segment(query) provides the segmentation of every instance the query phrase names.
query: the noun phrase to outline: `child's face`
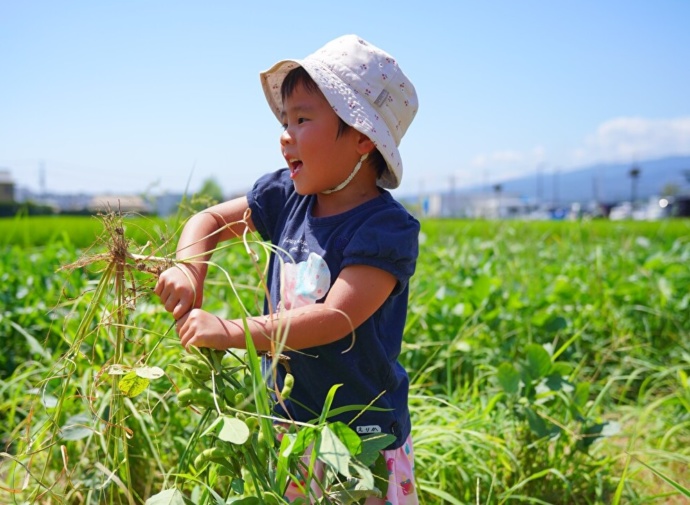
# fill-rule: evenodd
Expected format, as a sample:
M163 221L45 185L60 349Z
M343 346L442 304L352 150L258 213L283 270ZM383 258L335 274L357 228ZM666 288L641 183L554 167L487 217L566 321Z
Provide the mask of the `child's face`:
M336 186L348 177L361 156L357 149L359 134L352 128L347 128L338 136L340 119L320 92L310 92L301 84L296 86L291 95L284 100L283 122L285 129L280 138L282 152L290 170L290 175L298 194L317 194Z

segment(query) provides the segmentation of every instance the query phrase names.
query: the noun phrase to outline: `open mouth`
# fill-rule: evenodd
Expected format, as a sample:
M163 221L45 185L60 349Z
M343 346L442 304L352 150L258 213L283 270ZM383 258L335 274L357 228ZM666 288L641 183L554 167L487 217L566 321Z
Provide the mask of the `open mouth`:
M290 177L294 179L298 174L300 171L302 167L302 161L297 159L290 159L289 162L290 173Z

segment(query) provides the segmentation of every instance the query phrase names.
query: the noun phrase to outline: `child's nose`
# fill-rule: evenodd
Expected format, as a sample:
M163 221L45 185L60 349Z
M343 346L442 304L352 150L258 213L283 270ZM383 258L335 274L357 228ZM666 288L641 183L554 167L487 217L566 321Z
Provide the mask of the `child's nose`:
M280 137L280 142L283 146L288 144L293 143L293 139L289 132L289 129L286 128L282 133Z

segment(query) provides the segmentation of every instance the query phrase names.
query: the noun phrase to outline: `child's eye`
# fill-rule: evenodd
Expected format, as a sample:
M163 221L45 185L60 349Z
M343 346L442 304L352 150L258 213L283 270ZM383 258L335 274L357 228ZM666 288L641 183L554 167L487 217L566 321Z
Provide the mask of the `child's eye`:
M295 123L298 124L302 124L308 121L308 119L303 117L297 117ZM287 130L289 124L286 122L281 125L283 130Z

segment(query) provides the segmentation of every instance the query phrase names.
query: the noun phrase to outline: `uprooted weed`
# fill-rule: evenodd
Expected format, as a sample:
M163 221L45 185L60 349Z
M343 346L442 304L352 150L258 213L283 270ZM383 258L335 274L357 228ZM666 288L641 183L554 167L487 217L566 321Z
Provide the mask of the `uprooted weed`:
M87 289L73 297L66 291L57 306L68 311L61 332L68 349L44 368L23 421L12 432L13 453L5 452L2 473L10 486L1 488L20 503L140 503L184 496L198 503L216 503L220 497L256 497L260 503L283 502L282 494L289 483L316 489L337 504L380 494L381 483L367 466L354 458L364 450L358 437L346 426L326 422L330 401L315 424L279 423L272 416L272 404L290 392L267 389L259 358L248 338L246 354L196 350L192 356L185 355L171 331L175 324L155 300L150 300L157 276L177 263L169 239L178 233L160 234L141 246L129 238L127 216L111 211L99 216L104 230L95 243L75 261L58 269L60 273L88 272L92 277ZM245 226L242 235L213 251L237 246L256 272L259 285L255 292L266 294L265 270L272 247L249 234L248 213L239 224ZM329 452L345 450L336 461L325 458L326 475L317 481L313 473L317 450L311 460L301 457L312 443ZM365 443L367 459L391 441L376 436ZM209 260L237 296L238 288L228 270ZM282 357L284 326L281 335L271 335L272 355ZM240 302L243 317L250 314ZM204 261L199 257L183 261Z

